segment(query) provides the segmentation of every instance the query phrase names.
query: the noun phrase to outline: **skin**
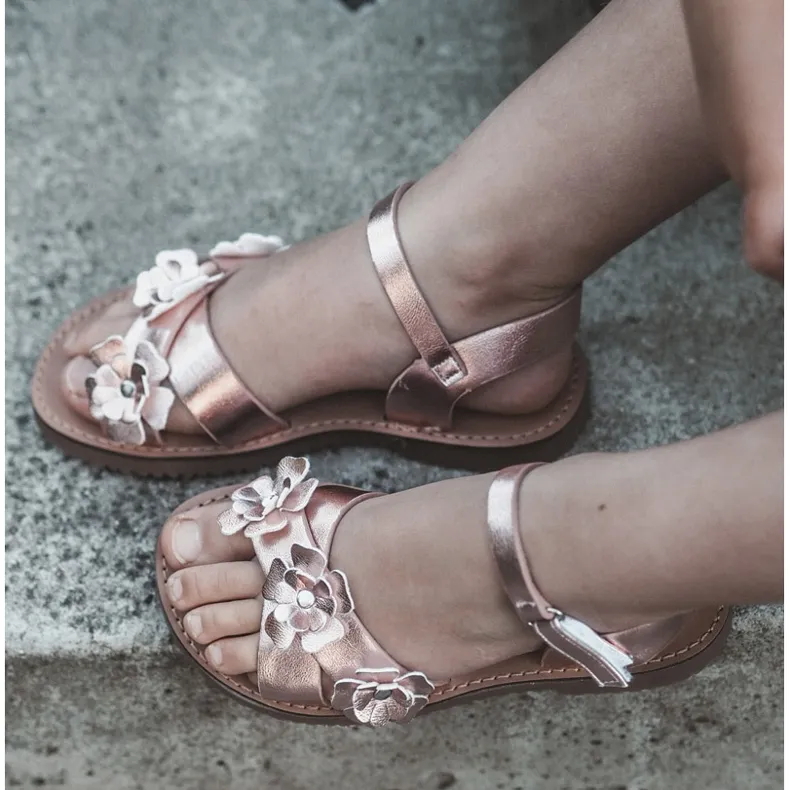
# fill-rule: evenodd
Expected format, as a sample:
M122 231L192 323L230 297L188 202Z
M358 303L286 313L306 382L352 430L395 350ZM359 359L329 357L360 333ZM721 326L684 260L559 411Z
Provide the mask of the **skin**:
M781 427L783 415L778 413L704 437L634 453L580 455L533 470L522 484L519 510L522 539L538 586L551 603L602 631L617 630L686 610L730 602L749 604L780 600L782 593L782 461ZM359 616L386 650L399 662L439 678L475 670L539 647L504 600L487 537L486 498L493 474L447 480L364 502L351 509L338 526L329 564L346 572ZM233 675L255 671L261 613L259 594L264 578L249 541L240 534L227 538L220 535L215 519L227 505L211 505L167 521L160 541L168 563L177 569L167 585L173 606L186 614L185 627L196 642L209 645L206 658L218 668Z
M464 331L474 321L498 321L553 302L630 241L719 183L727 174L704 128L680 6L671 0L614 3L493 113L454 155L418 183L404 201L401 228L417 277L450 333ZM725 602L746 604L780 600L782 592L782 413L777 413L703 438L629 454L586 454L533 471L521 487L521 532L539 586L551 602L602 630L620 629L679 611ZM383 646L404 664L438 676L474 670L538 647L504 602L486 539L485 504L490 474L446 481L366 502L349 511L338 528L330 562L347 572L360 615ZM207 660L228 674L252 672L256 665L262 574L244 537L222 538L215 523L219 508L208 507L167 522L162 535L162 550L175 568L168 592L195 641L208 645ZM299 270L299 254L332 271L331 251L346 249L348 266L362 253L361 226L354 226L295 250L291 272ZM377 336L379 358L398 354L397 341ZM372 291L361 300L373 320L382 320ZM280 276L284 296L292 274ZM393 584L410 594L392 596Z
M401 234L416 279L449 337L453 340L543 309L557 302L619 250L726 179L726 174L710 147L698 101L681 11L675 0L614 3L497 108L446 161L418 182L405 196L399 216ZM351 389L385 389L414 357L414 350L385 297L371 265L362 221L292 248L264 266L245 269L216 292L210 303L212 326L221 348L252 391L276 412L326 394ZM537 366L491 385L468 402L471 407L503 412L532 412L551 400L568 377L570 345ZM64 372L64 389L76 409L86 413L84 353L112 333L126 331L132 311L121 304L68 343L76 361ZM171 429L200 431L186 413L176 408L171 413ZM265 338L287 331L288 343L250 343L250 326ZM310 304L309 317L294 321L294 304Z
M783 155L783 0L684 0L683 7L699 90L700 100L714 145L732 178L742 189L744 196L743 236L745 257L753 269L783 282L783 202L784 180Z

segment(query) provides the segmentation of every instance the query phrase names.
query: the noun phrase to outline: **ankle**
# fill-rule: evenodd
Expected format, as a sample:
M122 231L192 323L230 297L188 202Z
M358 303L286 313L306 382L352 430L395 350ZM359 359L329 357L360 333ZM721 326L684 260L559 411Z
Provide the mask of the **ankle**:
M642 594L639 582L638 552L631 544L641 538L622 507L622 499L617 493L619 454L589 453L543 466L529 473L522 484L520 499L520 524L522 539L538 589L552 605L601 632L618 631L679 613L662 607L659 602ZM603 480L611 480L611 485L602 485Z
M402 199L399 212L399 226L405 250L419 284L452 340L505 322L537 313L556 304L566 297L578 283L573 277L557 277L557 265L550 268L530 255L523 239L513 239L498 232L496 228L479 221L462 209L459 200L447 200L447 187L436 183L435 171L411 188Z

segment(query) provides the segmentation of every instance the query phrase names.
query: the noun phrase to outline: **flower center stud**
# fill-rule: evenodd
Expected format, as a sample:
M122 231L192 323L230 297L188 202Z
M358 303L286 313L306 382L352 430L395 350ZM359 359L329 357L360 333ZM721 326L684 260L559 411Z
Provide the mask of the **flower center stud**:
M136 391L135 383L128 379L126 379L120 383L120 391L123 397L130 398L134 395Z
M385 684L380 684L376 690L373 697L377 700L382 701L389 699L396 687L396 685L391 683Z
M300 608L305 609L309 609L313 607L315 603L315 597L314 593L308 590L302 590L297 593L297 603Z

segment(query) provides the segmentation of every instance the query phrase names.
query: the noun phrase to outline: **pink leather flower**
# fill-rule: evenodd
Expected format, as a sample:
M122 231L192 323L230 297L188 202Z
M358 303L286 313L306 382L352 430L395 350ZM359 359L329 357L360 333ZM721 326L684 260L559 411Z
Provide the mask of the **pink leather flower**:
M217 269L216 264L209 262L200 264L196 253L191 249L164 250L157 254L154 266L138 275L133 301L136 306L144 309L146 318L152 320L173 307L208 284L222 278L224 274Z
M169 366L150 341L140 341L133 350L129 348L121 336L114 335L91 349L91 358L97 366L96 372L85 381L92 416L104 425L107 433L115 441L133 444L144 444L146 439L145 424L155 431L164 429L170 409L175 399L174 392L160 385L169 373Z
M285 457L277 466L275 480L268 476L259 477L251 483L238 489L231 494L232 507L219 515L218 520L223 535L232 535L244 528L244 536L249 538L281 530L287 523L285 512L298 512L304 509L318 484L316 478L306 479L309 471L309 461L305 458Z
M291 549L291 566L278 557L273 560L262 591L264 600L276 606L264 621L264 632L278 649L288 649L298 636L303 651L313 654L345 636L345 628L340 618L355 609L345 574L337 570L327 571L327 558L320 550L294 543Z
M382 726L390 722L407 723L427 704L429 696L435 687L422 672L415 671L402 674L396 669L391 668L377 669L361 669L356 670L356 677L336 681L331 702L332 707L345 713L352 721L376 727Z

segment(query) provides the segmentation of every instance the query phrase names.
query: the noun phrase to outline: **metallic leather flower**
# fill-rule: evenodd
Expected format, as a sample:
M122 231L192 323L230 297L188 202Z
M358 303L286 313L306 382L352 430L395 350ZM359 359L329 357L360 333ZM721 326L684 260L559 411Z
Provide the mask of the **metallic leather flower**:
M407 723L428 703L428 697L435 687L422 672L409 672L401 675L399 670L391 668L377 669L363 669L356 670L356 677L336 681L331 702L332 707L345 713L352 721L375 727L382 726L390 722Z
M309 461L305 458L285 457L277 466L275 480L268 476L259 477L251 483L238 489L231 494L232 507L219 515L218 520L223 535L232 535L244 528L244 535L249 538L281 530L287 523L285 512L298 512L304 509L318 484L318 480L314 478L306 479L309 471Z
M266 257L285 248L283 240L277 236L265 236L254 233L244 233L235 242L225 241L220 241L210 252L211 257Z
M121 336L114 335L91 349L91 358L97 366L95 373L87 378L85 383L92 416L104 425L109 436L116 441L133 444L144 444L146 439L145 424L155 431L164 429L170 409L175 399L174 393L169 389L160 385L169 373L169 366L151 342L141 341L132 351Z
M277 648L287 649L298 636L304 651L311 654L344 637L345 628L340 618L353 611L354 605L345 574L338 570L327 571L327 557L319 550L295 543L291 548L291 566L278 557L273 560L262 591L265 600L277 605L264 621L264 630Z
M191 249L164 250L157 254L154 267L138 275L133 301L136 306L144 309L146 317L151 320L170 309L208 284L224 277L223 273L217 271L216 265L210 262L200 265L196 253Z

